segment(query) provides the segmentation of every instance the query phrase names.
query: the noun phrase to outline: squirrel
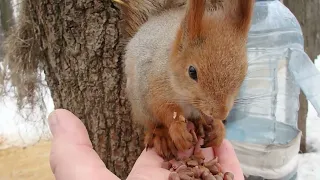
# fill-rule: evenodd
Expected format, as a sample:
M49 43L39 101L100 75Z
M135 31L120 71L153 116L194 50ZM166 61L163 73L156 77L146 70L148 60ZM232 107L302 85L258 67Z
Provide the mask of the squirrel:
M126 46L124 58L125 64L125 74L127 79L126 92L132 108L132 117L134 121L145 126L145 148L153 148L162 158L169 159L177 155L177 153L191 148L194 144L192 135L186 126L186 122L177 117L183 116L195 124L199 136L204 136L203 130L207 132L203 147L209 147L219 146L225 137L225 128L223 122L227 117L232 108L248 69L246 44L253 14L254 0L127 0L124 15L128 22L131 36Z

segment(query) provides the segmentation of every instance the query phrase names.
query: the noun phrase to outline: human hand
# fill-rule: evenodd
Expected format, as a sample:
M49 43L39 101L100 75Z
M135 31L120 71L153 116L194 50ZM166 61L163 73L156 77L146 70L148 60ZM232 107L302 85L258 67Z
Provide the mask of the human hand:
M112 180L118 180L120 179L107 169L102 161L93 149L86 129L82 122L74 115L70 112L66 110L60 109L61 110L56 110L50 114L49 121L50 129L53 135L50 159L50 165L56 180L86 180L90 179L95 180L105 179ZM170 172L167 170L161 168L161 164L164 160L152 150L144 150L138 158L127 179L132 180L152 179L157 180L167 180ZM244 179L239 162L231 145L226 139L220 148L214 149L215 155L219 157L219 161L224 171L232 172L235 176L235 180L242 180ZM212 148L207 148L202 150L206 158L211 159L213 156L213 152Z

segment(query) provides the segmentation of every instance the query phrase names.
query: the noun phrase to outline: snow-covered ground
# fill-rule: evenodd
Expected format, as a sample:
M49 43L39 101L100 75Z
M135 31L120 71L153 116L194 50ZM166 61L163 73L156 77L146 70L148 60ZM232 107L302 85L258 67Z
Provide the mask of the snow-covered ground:
M18 111L15 99L10 97L6 97L0 100L0 150L12 146L27 146L33 144L37 142L41 139L47 139L51 137L51 134L47 122L46 118L42 118L44 113L47 117L54 108L53 100L52 100L49 89L44 88L42 93L45 94L45 98L46 112L39 112L41 111L39 107L36 107L34 113L30 114L28 110L23 110L22 113ZM0 66L1 69L1 63Z
M319 180L320 178L320 119L317 115L317 113L311 104L309 102L309 108L307 122L307 147L308 153L300 155L298 174L298 179L313 180ZM316 65L319 70L320 68L320 55L316 61Z
M38 107L35 112L37 112L26 118L29 120L25 121L26 117L25 118L26 113L22 113L23 115L22 117L16 106L16 102L13 98L7 97L0 100L0 149L6 148L12 146L25 146L36 143L41 139L47 139L51 137L51 134L46 121L41 117L40 108ZM42 93L45 94L45 99L46 104L47 112L44 112L48 115L54 108L53 101L51 97L49 89L43 89ZM13 6L14 17L18 17L19 0L12 0ZM1 63L0 68L3 68Z

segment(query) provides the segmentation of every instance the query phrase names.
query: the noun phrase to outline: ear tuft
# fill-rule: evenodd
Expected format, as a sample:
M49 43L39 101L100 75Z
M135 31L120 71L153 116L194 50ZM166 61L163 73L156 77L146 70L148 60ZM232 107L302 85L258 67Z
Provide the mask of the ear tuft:
M199 37L200 35L202 23L202 21L205 9L205 0L189 0L188 4L188 8L186 13L185 22L185 31L184 33L189 41L192 41Z
M227 17L231 17L234 21L235 20L237 28L242 31L246 33L249 31L251 23L251 18L252 20L254 6L255 0L225 0L224 5L225 6L224 8L226 12L227 10L226 15Z

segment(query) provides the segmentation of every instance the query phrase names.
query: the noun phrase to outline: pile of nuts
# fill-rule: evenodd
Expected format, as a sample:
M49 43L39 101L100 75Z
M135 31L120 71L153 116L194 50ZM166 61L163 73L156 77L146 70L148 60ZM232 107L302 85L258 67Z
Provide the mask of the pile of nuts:
M232 180L234 179L234 175L230 172L222 173L222 170L217 157L207 162L204 162L198 158L194 157L196 156L191 156L191 157L180 161L174 160L175 159L165 162L163 162L162 167L163 168L170 170L171 172L169 176L169 180L222 180Z
M218 161L218 157L214 157L214 158L206 162L204 161L204 157L202 153L201 148L204 142L204 139L200 137L197 137L194 131L194 127L191 122L187 122L188 126L195 142L197 142L194 147L193 154L189 157L180 157L176 159L169 160L162 163L162 168L170 170L169 180L234 180L234 176L231 172L227 172L223 173L221 166ZM184 120L183 116L180 118ZM174 118L177 116L174 114Z

